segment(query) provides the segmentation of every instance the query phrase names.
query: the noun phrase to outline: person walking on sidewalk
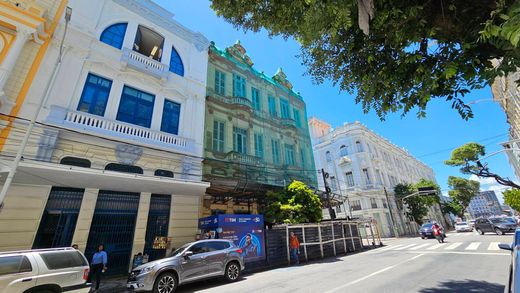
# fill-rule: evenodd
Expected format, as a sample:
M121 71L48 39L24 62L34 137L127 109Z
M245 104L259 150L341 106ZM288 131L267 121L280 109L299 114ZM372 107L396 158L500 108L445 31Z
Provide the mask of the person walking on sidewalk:
M98 251L93 255L92 259L91 266L87 281L87 284L92 284L92 277L95 276L96 280L96 284L95 289L98 290L100 285L102 273L107 270L106 264L107 266L107 254L104 250L104 246L101 243L98 247Z
M300 244L297 236L296 236L294 232L290 232L289 246L292 260L297 266L299 263L299 254Z

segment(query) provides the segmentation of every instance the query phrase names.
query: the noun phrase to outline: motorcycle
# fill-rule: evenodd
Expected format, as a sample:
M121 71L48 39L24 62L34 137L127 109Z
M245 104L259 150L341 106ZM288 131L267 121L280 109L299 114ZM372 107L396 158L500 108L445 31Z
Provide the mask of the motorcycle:
M433 231L433 233L435 237L439 243L444 243L444 239L445 239L444 233L441 232L443 231L439 228L434 228Z

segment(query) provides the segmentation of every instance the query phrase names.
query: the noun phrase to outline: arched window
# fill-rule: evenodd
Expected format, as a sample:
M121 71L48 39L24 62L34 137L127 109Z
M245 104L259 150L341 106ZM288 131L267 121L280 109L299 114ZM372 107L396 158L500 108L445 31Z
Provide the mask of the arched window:
M73 157L65 157L61 159L60 164L74 166L80 167L89 168L91 167L91 163L89 160L81 158Z
M174 47L172 47L172 49L170 61L169 71L176 74L180 76L184 76L184 69L182 61L179 54L178 53Z
M332 160L331 154L330 151L327 151L325 155L326 155L326 160L327 162L331 162Z
M154 173L155 176L163 177L167 177L174 178L174 173L171 171L167 170L157 169Z
M340 155L343 156L347 156L348 154L348 150L347 146L343 145L340 148Z
M356 141L356 145L358 153L359 152L363 152L363 147L360 141Z
M118 49L121 49L123 44L124 39L127 27L127 23L118 23L110 26L105 29L102 33L100 37L100 41L105 43Z
M107 170L119 172L128 173L143 174L143 169L137 166L121 164L113 163L109 163L111 164L106 165L105 170Z

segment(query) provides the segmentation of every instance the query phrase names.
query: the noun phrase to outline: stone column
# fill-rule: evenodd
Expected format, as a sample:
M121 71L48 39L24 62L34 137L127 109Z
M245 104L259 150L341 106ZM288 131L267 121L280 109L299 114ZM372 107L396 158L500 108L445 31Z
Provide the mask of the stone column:
M86 248L87 243L91 225L94 213L99 192L99 189L89 188L85 189L77 222L74 234L72 241L72 244L78 244L80 250L84 252Z
M192 195L172 195L170 214L170 219L168 237L171 237L171 241L170 248L177 248L186 243L194 241L198 228L199 207L200 201L200 196Z
M149 209L150 209L151 193L147 192L141 192L137 216L135 229L131 259L133 259L133 255L134 255L140 252L143 253L145 245L146 230L147 226ZM130 262L130 266L132 265Z
M24 46L27 42L31 34L35 32L35 29L18 28L16 36L11 45L3 61L0 65L0 99L2 103L5 103L6 99L4 87L19 57L22 52Z

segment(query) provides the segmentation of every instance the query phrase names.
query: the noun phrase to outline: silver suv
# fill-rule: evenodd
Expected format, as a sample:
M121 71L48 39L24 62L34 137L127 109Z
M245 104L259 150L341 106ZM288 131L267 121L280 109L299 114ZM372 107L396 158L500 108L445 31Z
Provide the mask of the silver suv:
M71 248L58 248L56 249L46 249L4 252L0 253L0 292L5 293L47 293L70 292L89 292L90 288L86 285L86 281L89 271L88 263L85 257L81 252Z
M186 244L173 252L169 257L144 264L132 270L128 279L127 288L137 291L153 291L155 293L171 293L175 291L178 286L185 283L218 276L223 276L230 282L236 281L239 277L241 272L245 267L242 253L242 249L238 248L233 242L226 240L221 240L213 239L211 240L203 240Z

